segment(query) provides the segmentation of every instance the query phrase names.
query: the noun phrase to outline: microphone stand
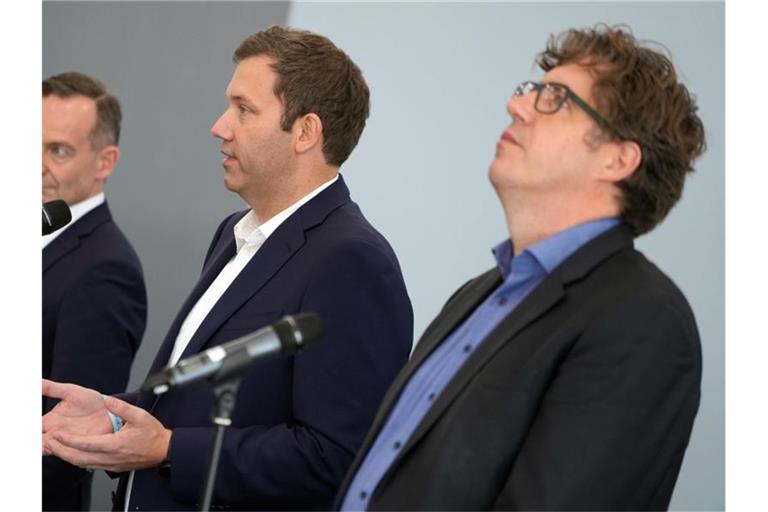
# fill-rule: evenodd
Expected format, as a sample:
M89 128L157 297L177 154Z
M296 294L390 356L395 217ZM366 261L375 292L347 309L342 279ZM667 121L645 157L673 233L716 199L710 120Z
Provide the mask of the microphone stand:
M235 353L225 364L210 380L215 397L215 402L211 412L211 418L216 427L213 444L210 453L209 464L206 479L201 491L200 512L208 512L210 508L225 430L232 423L231 416L236 404L238 388L241 381L239 373L242 367L238 369L238 359L248 357L247 350L242 350L239 358Z

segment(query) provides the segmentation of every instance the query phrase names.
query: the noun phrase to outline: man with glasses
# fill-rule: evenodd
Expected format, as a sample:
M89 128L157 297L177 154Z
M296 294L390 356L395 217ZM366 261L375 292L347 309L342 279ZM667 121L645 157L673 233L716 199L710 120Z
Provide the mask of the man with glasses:
M506 217L510 236L493 249L496 266L458 289L424 333L412 357L385 396L372 427L341 488L335 505L343 510L628 509L662 509L668 506L700 400L701 352L695 320L684 296L670 279L633 247L633 239L657 226L680 197L685 177L705 147L704 132L695 104L666 55L641 46L626 29L600 26L587 30L571 30L551 39L537 63L546 72L540 83L523 82L506 105L512 122L501 134L489 174Z

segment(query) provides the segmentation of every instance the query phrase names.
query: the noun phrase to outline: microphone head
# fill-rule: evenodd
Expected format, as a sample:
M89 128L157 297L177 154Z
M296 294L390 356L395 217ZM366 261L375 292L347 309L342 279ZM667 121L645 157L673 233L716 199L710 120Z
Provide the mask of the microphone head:
M67 225L71 220L71 213L69 208L65 201L59 199L43 203L42 208L42 234L45 235L49 234Z
M303 349L306 344L311 343L319 339L322 332L322 328L320 318L316 313L300 313L293 315L287 315L273 325L273 329L277 334L281 344L283 355L289 355L295 353Z

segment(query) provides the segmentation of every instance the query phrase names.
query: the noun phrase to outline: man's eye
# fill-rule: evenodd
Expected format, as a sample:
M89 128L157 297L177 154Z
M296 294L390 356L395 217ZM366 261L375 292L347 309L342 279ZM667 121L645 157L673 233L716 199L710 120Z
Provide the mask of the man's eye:
M240 114L244 114L249 112L249 109L246 107L242 105L238 105L238 110Z
M63 147L61 146L57 146L52 148L52 152L54 157L60 158L64 158L68 156L69 156L69 152Z

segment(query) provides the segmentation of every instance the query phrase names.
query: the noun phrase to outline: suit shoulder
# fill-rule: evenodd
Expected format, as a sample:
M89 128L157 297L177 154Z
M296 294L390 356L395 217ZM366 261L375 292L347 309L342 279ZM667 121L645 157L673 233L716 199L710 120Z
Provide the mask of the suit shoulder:
M396 261L396 257L393 249L387 240L364 216L357 205L353 202L349 202L333 211L322 224L307 232L307 239L319 248L332 253L378 253L389 259Z
M620 252L605 260L580 284L579 300L591 303L592 314L591 330L609 330L614 326L616 331L628 332L632 331L646 342L651 344L655 340L668 348L677 340L679 350L699 352L699 337L695 317L688 301L677 285L660 269L640 252L633 249L629 249Z

